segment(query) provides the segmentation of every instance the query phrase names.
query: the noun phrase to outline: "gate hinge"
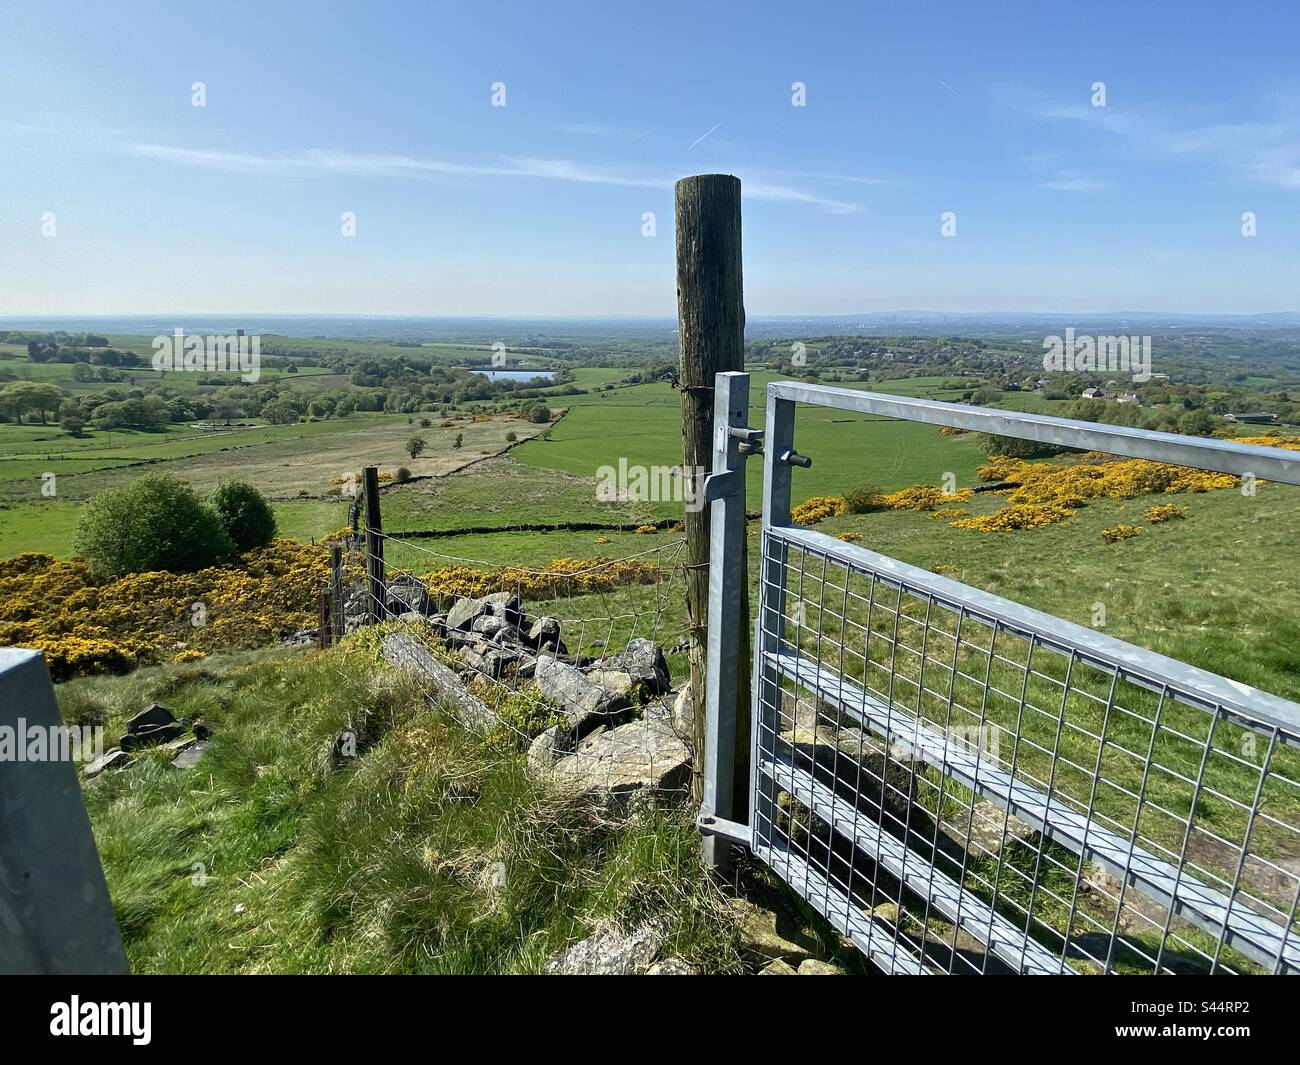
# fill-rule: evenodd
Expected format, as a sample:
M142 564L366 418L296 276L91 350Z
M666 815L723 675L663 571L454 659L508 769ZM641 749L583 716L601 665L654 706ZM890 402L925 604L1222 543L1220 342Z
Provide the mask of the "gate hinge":
M706 501L710 502L737 494L740 477L738 471L726 471L706 475L704 483L704 497Z
M748 848L752 847L752 830L750 826L731 821L702 810L696 818L696 826L702 834L717 837Z

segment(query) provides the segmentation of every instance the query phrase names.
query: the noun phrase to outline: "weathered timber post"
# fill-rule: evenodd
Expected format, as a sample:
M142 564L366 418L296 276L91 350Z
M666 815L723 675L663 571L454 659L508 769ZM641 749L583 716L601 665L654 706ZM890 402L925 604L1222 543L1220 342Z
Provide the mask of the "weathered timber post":
M679 381L681 392L684 451L683 476L692 478L694 491L689 498L702 500L704 473L713 468L714 443L713 432L714 380L717 373L744 370L744 322L741 245L741 182L732 175L712 174L683 178L675 186L678 315L681 353ZM708 507L688 508L684 518L687 546L686 597L690 632L689 656L694 720L694 749L693 796L702 803L704 796L703 769L706 757L706 640L709 580L710 516ZM737 693L737 730L741 736L748 737L748 684L740 684ZM748 638L735 650L747 675ZM742 575L742 608L748 614L747 578ZM745 790L743 742L741 776L734 781L743 795ZM732 810L715 810L719 816L730 818ZM748 624L739 626L745 638Z
M323 650L331 645L331 630L332 626L331 607L331 595L329 587L322 587L318 594L318 618L317 633L315 644L317 648Z
M366 529L366 551L369 592L368 616L372 625L384 619L387 605L384 566L384 546L382 534L382 520L380 507L377 466L366 466L363 472L363 483Z
M346 623L344 605L343 576L343 545L336 542L330 544L330 558L331 572L330 587L331 609L331 626L333 641L336 643L346 635Z

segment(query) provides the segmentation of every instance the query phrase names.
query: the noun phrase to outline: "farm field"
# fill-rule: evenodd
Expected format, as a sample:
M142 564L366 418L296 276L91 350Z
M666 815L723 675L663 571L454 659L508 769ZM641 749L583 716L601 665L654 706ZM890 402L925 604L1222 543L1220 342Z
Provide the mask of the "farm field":
M816 527L829 535L858 534L858 545L924 568L939 567L955 579L1083 625L1090 625L1095 603L1105 604L1107 633L1287 697L1300 700L1300 588L1280 563L1300 534L1300 489L1269 483L1250 499L1232 488L1169 497L1188 509L1186 519L1150 526L1142 516L1160 497L1090 500L1073 518L1048 527L997 533L955 528L928 513L904 510L828 518ZM559 557L621 557L670 545L680 535L666 530L650 536L626 532L521 532L440 537L389 546L389 562L421 572L470 558L492 566L542 566ZM1106 544L1100 530L1121 523L1134 524L1142 531L1132 539ZM988 496L963 503L974 515L1002 506L1000 497ZM511 475L524 482L529 474L498 459L503 492ZM923 481L926 470L910 471L900 462L899 484ZM750 523L751 584L756 575L757 525ZM410 488L385 493L385 514L395 500ZM472 473L456 491L472 491ZM807 493L796 484L795 499ZM961 438L938 437L950 445Z
M0 424L0 543L5 558L23 551L70 553L78 506L100 490L127 482L145 472L166 472L183 478L204 491L233 476L250 481L271 498L284 534L304 539L317 538L347 523L346 504L338 501L336 480L371 463L390 473L404 466L416 477L433 477L495 454L507 446L507 432L524 439L545 427L507 416L453 416L445 428L439 418L427 430L399 415L357 413L344 419L211 431L173 424L155 432L127 430L95 431L76 439L52 426ZM427 440L427 450L413 461L404 449L406 441L417 434ZM54 473L55 496L42 496L43 474ZM459 435L463 446L452 446Z
M553 402L564 414L547 427L512 418L461 415L423 430L407 416L356 412L348 418L212 432L175 424L155 432L95 430L78 439L52 426L0 424L0 555L32 550L71 554L79 506L95 492L147 472L172 472L204 490L231 475L250 480L271 497L283 536L315 540L346 524L346 502L332 496L333 480L372 462L389 471L406 465L416 479L384 487L382 503L388 531L439 530L449 535L389 543L388 564L424 573L465 559L484 566L544 566L559 558L668 557L679 534L666 529L650 535L616 530L460 532L456 530L579 523L632 525L681 517L680 501L598 501L595 474L601 465L676 466L680 461L680 395L665 382L613 387L627 375L622 369L581 367L574 382L588 392ZM1294 660L1300 597L1275 564L1300 531L1293 490L1270 485L1252 500L1228 490L1178 498L1189 510L1189 520L1147 527L1140 516L1152 500L1096 500L1060 526L998 534L956 529L925 514L908 511L831 518L818 527L831 534L858 533L863 545L920 566L948 566L959 580L1085 624L1095 602L1106 602L1110 633L1282 694L1300 695L1300 666ZM972 486L985 455L970 437L941 435L935 427L814 408L800 409L795 442L814 466L793 471L793 501L840 493L865 481L889 491L954 475L958 486ZM845 385L884 392L956 399L965 383L961 378L937 376ZM762 425L769 372L755 372L751 382L751 424ZM1121 522L1139 524L1143 535L1118 544L1101 543L1100 528ZM1060 405L1028 393L1004 393L1005 406L1047 412ZM749 466L748 504L760 507L761 459ZM411 461L402 447L416 433L428 439L428 451ZM994 497L977 497L966 505L977 514L1000 505ZM56 474L57 496L40 496L41 474Z
M674 466L680 463L680 397L664 382L555 397L568 413L548 428L505 416L479 421L463 414L423 430L402 415L357 412L345 419L213 430L174 424L156 430L93 430L74 438L54 425L0 424L0 538L5 556L25 550L71 551L76 503L145 472L170 472L204 489L234 475L253 482L273 499L286 533L311 539L340 527L343 510L332 503L296 500L327 494L332 480L372 462L389 471L405 465L418 480L384 491L385 514L391 527L442 529L574 521L622 524L680 516L680 502L662 501L607 503L596 500L596 469L625 457L630 464ZM891 490L952 471L963 484L970 480L983 455L968 441L940 436L931 427L810 409L801 415L798 445L816 460L813 469L795 471L796 498L839 491L868 478ZM884 391L952 397L948 378L922 378L871 385ZM599 389L626 376L620 369L578 368L574 379L579 388ZM505 449L507 431L524 441L488 466L472 466L465 474L443 479L448 472ZM762 423L766 374L755 374L751 422ZM404 441L416 434L426 437L428 449L414 461L403 452ZM56 497L41 496L42 475L55 474ZM750 506L759 505L760 470L750 480ZM451 447L457 434L464 435L461 449ZM869 468L857 458L871 455Z
M799 411L795 440L800 452L813 457L813 468L794 470L793 491L796 502L814 495L835 494L867 480L891 491L918 482L938 483L946 471L954 473L960 486L973 482L976 468L985 460L983 452L969 439L941 436L934 427L827 409L807 408ZM571 412L551 432L511 452L520 464L594 478L600 465L616 465L621 455L631 464L672 467L681 463L680 396L665 383L653 383L564 399ZM920 378L844 386L874 391L949 399L959 395L946 378ZM777 375L760 371L751 375L750 425L762 425L765 415L765 388ZM761 464L751 462L747 483L749 507L757 509L761 500ZM667 517L680 513L680 503L647 503L656 515Z

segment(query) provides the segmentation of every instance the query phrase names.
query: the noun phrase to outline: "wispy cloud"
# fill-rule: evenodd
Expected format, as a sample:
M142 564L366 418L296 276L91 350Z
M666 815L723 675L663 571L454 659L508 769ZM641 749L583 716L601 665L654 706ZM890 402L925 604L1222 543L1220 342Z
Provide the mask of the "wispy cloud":
M605 138L632 141L639 141L648 135L648 131L634 132L628 130L597 123L556 123L553 128L561 132L582 136Z
M462 163L400 155L357 153L313 148L298 154L273 156L138 143L129 146L134 154L164 162L249 175L272 176L307 176L324 173L339 173L357 176L460 179L474 178L531 179L664 190L670 190L674 180L566 160L507 156L494 163ZM836 214L860 213L862 208L857 204L825 197L811 191L762 179L748 180L742 172L743 193L751 199L809 205Z
M1116 187L1114 183L1108 180L1087 177L1071 171L1061 171L1055 178L1041 183L1041 187L1050 190L1089 193L1103 192L1112 190Z
M1282 96L1271 97L1263 106L1269 110L1267 117L1256 121L1195 123L1160 113L1152 108L1050 103L1003 93L1004 102L1026 114L1046 120L1075 123L1110 135L1134 156L1162 158L1193 158L1226 170L1234 179L1285 189L1300 189L1300 99Z

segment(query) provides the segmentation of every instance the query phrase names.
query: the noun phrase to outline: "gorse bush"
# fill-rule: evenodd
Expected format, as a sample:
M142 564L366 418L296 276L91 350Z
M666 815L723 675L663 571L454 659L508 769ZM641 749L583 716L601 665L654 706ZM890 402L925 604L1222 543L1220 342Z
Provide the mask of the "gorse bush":
M240 553L268 545L276 535L276 520L268 501L253 485L242 481L233 480L221 483L212 493L210 502L227 534Z
M841 497L813 497L791 508L791 518L795 523L803 525L812 525L830 517L843 516L846 511L845 500Z
M187 572L222 563L235 553L235 546L216 510L202 499L190 486L164 474L144 475L128 485L99 493L87 506L76 531L76 551L89 562L96 573L108 577L157 570Z
M1101 530L1101 537L1104 543L1113 543L1136 536L1140 533L1140 529L1132 524L1122 523Z
M869 513L885 509L885 505L881 499L883 492L879 485L871 484L861 484L845 492L844 499L848 513L853 514Z
M1158 504L1147 509L1144 514L1145 520L1152 524L1157 524L1172 520L1186 519L1188 511L1187 507L1174 504Z
M883 509L892 510L913 510L925 512L934 510L947 504L963 502L971 498L973 494L972 489L957 489L947 493L938 485L919 484L880 497L880 503Z
M278 643L284 634L312 625L317 614L316 593L330 571L325 550L282 539L242 555L236 562L188 573L146 572L108 578L95 574L84 560L58 560L49 555L25 554L0 563L0 644L40 648L55 679L101 672L121 672L194 654Z
M993 434L979 433L976 437L977 444L990 456L1004 456L1023 459L1048 457L1058 455L1070 449L1059 446L1026 439L1001 436Z

